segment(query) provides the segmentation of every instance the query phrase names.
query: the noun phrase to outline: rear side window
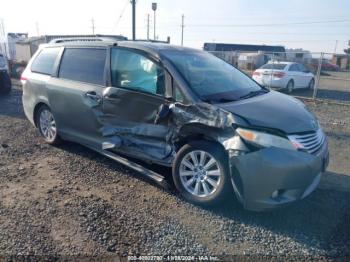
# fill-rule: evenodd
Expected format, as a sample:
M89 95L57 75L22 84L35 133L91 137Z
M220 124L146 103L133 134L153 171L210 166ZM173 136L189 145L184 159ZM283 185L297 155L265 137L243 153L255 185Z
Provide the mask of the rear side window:
M289 71L299 71L299 68L297 64L292 64L289 69Z
M58 55L60 49L58 48L44 48L35 59L32 64L31 69L32 72L50 75L53 73L55 62Z
M104 73L106 57L106 49L84 48L67 48L64 52L61 63L59 73L59 77L62 78L77 81L89 83L99 85L104 85Z
M264 65L260 68L263 69L271 69L280 70L284 70L286 66L286 64L276 63L269 63Z

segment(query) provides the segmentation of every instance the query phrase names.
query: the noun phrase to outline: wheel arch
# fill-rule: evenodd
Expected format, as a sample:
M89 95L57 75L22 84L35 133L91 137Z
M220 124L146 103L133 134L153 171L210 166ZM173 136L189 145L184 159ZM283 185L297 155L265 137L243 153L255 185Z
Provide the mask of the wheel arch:
M37 125L37 113L39 109L43 106L48 106L46 107L50 108L48 104L45 102L41 101L37 103L34 108L33 113L33 120L35 127L39 127Z
M222 130L218 128L214 127L210 127L204 124L198 123L189 123L191 124L187 124L180 128L179 135L175 143L175 148L176 152L177 152L186 144L192 141L207 140L205 141L211 142L216 144L221 148L223 152L227 153L222 143L221 144L218 140L219 135Z

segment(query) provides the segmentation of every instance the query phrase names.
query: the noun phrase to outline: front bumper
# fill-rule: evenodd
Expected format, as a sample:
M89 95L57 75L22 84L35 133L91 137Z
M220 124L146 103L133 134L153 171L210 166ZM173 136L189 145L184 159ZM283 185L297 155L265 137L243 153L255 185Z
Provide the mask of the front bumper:
M262 149L261 150L230 158L231 172L234 189L238 198L243 205L245 209L256 211L266 210L285 205L304 198L316 189L320 181L322 173L324 172L328 164L329 152L328 154L327 142L325 142L318 154L314 155L298 151L287 150L273 147Z

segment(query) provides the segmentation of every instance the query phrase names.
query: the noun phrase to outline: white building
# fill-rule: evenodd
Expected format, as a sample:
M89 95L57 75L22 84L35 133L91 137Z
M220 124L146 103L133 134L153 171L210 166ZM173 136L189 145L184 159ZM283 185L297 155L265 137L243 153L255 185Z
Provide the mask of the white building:
M310 51L304 50L300 48L301 49L286 49L286 55L287 61L293 62L304 63L310 63L312 59L312 55Z

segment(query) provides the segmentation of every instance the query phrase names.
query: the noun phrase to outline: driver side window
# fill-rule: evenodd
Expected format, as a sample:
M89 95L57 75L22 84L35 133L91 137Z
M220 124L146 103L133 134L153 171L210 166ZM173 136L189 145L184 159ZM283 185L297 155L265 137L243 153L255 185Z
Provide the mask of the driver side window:
M145 93L164 96L165 92L165 74L164 69L159 66L147 57L135 52L124 49L118 48L113 48L111 52L111 72L112 86L122 88L129 89Z

